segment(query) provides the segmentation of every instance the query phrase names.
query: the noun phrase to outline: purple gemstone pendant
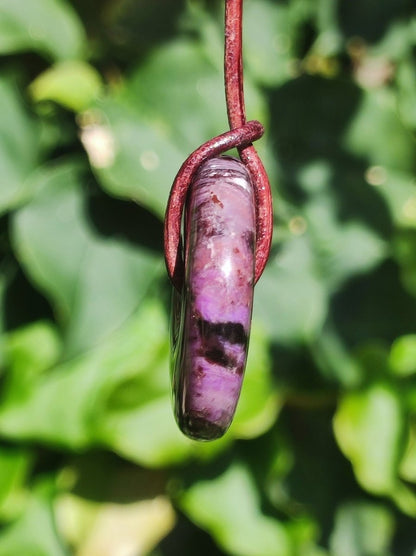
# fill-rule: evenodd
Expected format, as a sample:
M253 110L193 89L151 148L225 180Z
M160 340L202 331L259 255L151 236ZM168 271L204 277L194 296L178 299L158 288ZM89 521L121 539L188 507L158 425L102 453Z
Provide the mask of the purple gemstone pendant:
M239 160L225 156L210 159L201 165L190 186L185 213L185 278L182 293L174 292L172 332L173 357L172 362L172 378L176 420L181 430L189 437L200 440L213 440L222 436L231 424L239 397L246 363L252 311L255 264L255 239L256 223L254 194L249 175L245 167Z

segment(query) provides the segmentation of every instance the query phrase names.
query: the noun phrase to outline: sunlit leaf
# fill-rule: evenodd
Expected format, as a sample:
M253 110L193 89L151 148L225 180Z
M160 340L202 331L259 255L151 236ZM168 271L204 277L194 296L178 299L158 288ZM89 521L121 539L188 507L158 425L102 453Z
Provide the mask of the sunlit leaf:
M161 495L152 499L146 499L128 503L97 503L72 495L61 496L57 503L57 511L58 525L65 535L77 548L77 555L82 556L110 556L124 552L126 545L132 552L146 554L173 528L175 517L173 509L168 499Z
M0 446L0 520L7 520L16 517L20 512L26 501L26 495L24 483L32 462L32 456L29 450L21 447L7 446Z
M9 368L7 376L7 390L10 396L13 391L17 397L24 397L25 393L30 392L34 385L41 375L52 367L58 361L61 354L61 343L56 330L50 323L38 321L30 325L20 328L6 336L5 343L6 364Z
M365 391L346 394L340 403L334 419L334 429L337 440L343 452L351 461L358 480L369 491L380 494L393 493L397 479L397 469L402 430L401 409L399 400L395 392L383 385L376 384Z
M412 424L409 428L409 432L407 441L407 445L402 459L400 465L400 475L406 480L411 482L416 483L416 429Z
M396 339L392 346L389 359L392 370L399 376L407 376L416 373L416 335L406 335L408 336L403 336Z
M55 364L59 357L61 345L59 337L56 330L50 322L38 321L34 323L18 329L11 333L6 338L6 347L7 361L12 371L20 376L35 377Z
M48 100L53 101L76 112L86 108L96 99L100 91L102 84L100 74L90 65L84 62L78 61L65 61L48 68L31 83L29 90L33 99L38 102Z
M285 556L291 554L291 550L289 537L283 525L277 520L262 513L260 503L253 480L247 468L241 464L233 464L224 473L209 480L202 480L192 485L180 498L180 506L197 524L211 533L218 544L230 553L245 556Z
M330 542L332 553L338 556L360 556L364 554L386 554L390 545L394 528L394 522L393 517L389 511L383 506L372 503L359 501L347 503L341 506L338 511L335 518L335 526L331 536Z

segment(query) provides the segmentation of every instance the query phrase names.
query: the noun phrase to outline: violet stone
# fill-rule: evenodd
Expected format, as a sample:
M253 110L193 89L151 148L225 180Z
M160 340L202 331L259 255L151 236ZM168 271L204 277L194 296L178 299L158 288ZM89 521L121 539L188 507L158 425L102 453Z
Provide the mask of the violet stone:
M186 273L184 286L181 296L177 293L174 299L172 335L173 349L173 387L176 419L182 431L189 437L201 440L212 440L223 435L231 423L239 397L246 363L253 299L255 244L255 211L254 194L248 173L241 161L228 157L218 157L207 161L200 168L191 185L186 211L185 258Z

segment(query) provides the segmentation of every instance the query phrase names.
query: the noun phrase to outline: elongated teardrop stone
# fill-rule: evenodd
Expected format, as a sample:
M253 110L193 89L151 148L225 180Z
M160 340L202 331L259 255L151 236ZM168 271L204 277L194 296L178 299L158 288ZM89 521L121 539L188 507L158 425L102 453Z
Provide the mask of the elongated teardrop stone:
M254 194L248 173L241 161L228 157L218 157L208 161L201 166L191 185L185 220L185 263L186 273L183 291L179 300L179 293L174 301L172 338L173 344L173 385L175 413L179 427L189 437L201 440L212 440L223 435L232 421L240 393L246 362L252 310L254 277L255 221Z

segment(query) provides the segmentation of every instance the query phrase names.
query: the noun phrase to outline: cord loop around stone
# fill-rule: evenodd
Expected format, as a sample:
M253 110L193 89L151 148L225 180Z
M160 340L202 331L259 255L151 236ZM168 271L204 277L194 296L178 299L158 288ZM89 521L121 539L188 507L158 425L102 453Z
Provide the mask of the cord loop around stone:
M182 286L184 274L184 264L182 250L181 229L182 217L187 194L193 178L201 164L210 158L220 155L233 148L244 149L251 146L252 142L260 138L264 132L263 124L253 119L237 129L230 130L206 142L197 149L186 159L176 176L172 186L166 211L164 230L164 241L165 257L168 274L175 288L180 291ZM246 156L244 162L251 177L256 198L257 227L256 240L256 282L260 276L266 263L269 249L267 242L267 230L265 230L263 212L258 210L259 204L258 200L264 192L270 190L266 173L257 154L253 148L255 156ZM266 256L261 254L267 251ZM266 228L269 221L267 219Z

